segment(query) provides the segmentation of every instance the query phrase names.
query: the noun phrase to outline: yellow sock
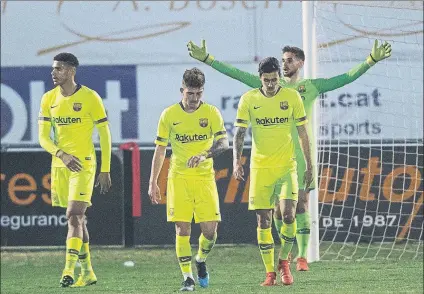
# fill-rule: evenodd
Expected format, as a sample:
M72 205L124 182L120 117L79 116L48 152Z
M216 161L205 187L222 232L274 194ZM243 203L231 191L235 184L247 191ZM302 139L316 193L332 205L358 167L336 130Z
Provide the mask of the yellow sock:
M258 227L257 230L257 237L262 259L266 269L266 272L274 272L274 242L271 231L271 228L263 229L262 229Z
M88 243L83 243L80 251L78 256L80 264L81 264L81 273L84 274L88 273L93 270L91 262L91 255L89 249L89 243L87 242Z
M281 246L280 253L280 259L285 260L287 260L289 254L292 249L296 234L296 221L292 222L294 223L288 224L283 222L283 224L280 233Z
M78 259L78 255L82 245L82 239L74 237L67 239L66 246L66 257L65 270L69 271L73 271L75 269L75 265Z
M182 236L176 235L176 252L180 267L185 280L188 276L189 277L193 279L191 263L192 255L190 241L190 236Z
M214 237L212 240L208 240L203 234L200 235L199 240L199 247L196 259L199 262L204 262L216 242L217 234L215 233Z

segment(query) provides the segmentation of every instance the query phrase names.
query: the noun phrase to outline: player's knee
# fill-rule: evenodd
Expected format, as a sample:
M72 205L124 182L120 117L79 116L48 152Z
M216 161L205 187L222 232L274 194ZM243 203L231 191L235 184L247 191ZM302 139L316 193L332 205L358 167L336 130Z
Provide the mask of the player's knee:
M66 217L69 222L70 217L74 214L71 210L67 210L66 213Z
M262 229L266 229L271 227L272 221L270 218L258 216L258 220L257 218L258 223L258 227Z
M191 234L191 227L189 225L185 224L180 224L176 223L175 227L176 233L176 235L181 236L190 236Z
M295 216L290 212L285 213L287 212L285 212L283 216L283 222L287 224L290 224L294 222L295 218Z
M207 231L203 231L202 233L206 239L211 240L213 240L215 236L215 231L213 230L205 230Z
M299 214L301 214L307 212L308 210L309 203L308 202L308 194L307 192L303 190L299 190L299 197L296 209L296 213Z
M308 212L308 203L303 201L299 201L296 208L296 214L302 214L306 212L307 210Z
M72 215L67 215L68 219L68 222L69 226L75 227L79 227L83 225L84 221L84 215L76 215L70 214Z

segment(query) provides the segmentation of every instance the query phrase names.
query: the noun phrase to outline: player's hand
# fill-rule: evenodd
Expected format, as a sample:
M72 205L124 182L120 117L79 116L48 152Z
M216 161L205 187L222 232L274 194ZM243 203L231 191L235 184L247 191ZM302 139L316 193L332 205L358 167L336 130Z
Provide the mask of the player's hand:
M244 176L244 171L243 167L241 163L234 163L233 166L233 174L234 178L240 181L245 181Z
M201 43L201 47L197 46L193 41L189 41L187 45L188 50L191 57L205 63L209 65L214 61L214 57L210 54L207 51L206 45L206 41L202 39Z
M107 193L109 190L112 184L111 185L111 180L110 173L108 172L100 172L97 179L95 186L96 187L98 187L100 184L100 193L103 194Z
M159 187L156 182L152 183L151 181L149 184L149 187L148 194L153 205L154 204L159 204L160 199L161 201L161 196Z
M79 159L76 157L72 155L68 154L61 150L59 150L56 155L56 156L60 158L67 168L73 172L78 172L82 170L82 165Z
M206 160L206 155L204 154L198 154L200 155L193 156L188 160L187 165L190 168L192 168L196 167L202 162Z
M305 171L303 183L305 187L305 190L308 189L313 181L313 168L310 168Z
M392 52L391 46L389 43L385 42L379 46L378 45L378 40L375 40L373 47L371 51L370 58L366 59L370 65L376 64L375 63L387 58L391 56L391 50Z

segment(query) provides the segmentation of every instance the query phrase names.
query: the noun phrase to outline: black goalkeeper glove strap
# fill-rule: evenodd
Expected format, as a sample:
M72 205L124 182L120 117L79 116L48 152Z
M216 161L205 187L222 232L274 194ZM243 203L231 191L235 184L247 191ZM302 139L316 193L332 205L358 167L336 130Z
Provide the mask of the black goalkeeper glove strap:
M370 54L370 58L374 61L373 62L377 63L377 61L373 58L372 54Z

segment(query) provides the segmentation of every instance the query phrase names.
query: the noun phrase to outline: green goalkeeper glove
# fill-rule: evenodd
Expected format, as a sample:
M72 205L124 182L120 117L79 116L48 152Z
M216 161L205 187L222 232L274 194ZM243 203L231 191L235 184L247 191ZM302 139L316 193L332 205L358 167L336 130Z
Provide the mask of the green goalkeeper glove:
M375 40L372 50L366 61L371 66L372 66L378 62L391 56L391 46L390 44L386 42L378 47L378 40Z
M207 64L207 65L211 65L214 60L214 56L213 56L207 52L206 43L205 39L201 41L202 46L200 47L196 45L193 41L189 41L187 45L188 50L191 57Z

